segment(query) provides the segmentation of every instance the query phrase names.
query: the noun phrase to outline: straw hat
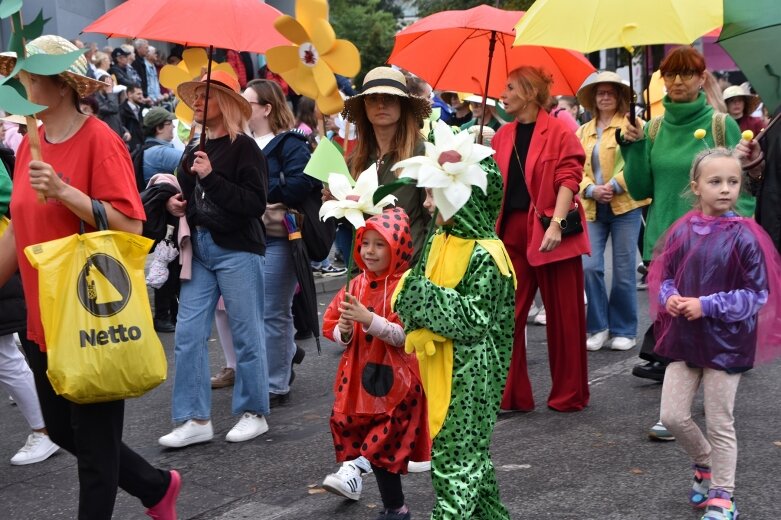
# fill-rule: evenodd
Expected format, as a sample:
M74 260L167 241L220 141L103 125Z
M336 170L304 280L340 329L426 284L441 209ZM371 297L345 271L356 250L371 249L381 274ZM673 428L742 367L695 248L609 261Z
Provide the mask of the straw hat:
M619 75L611 71L604 71L599 73L581 87L577 93L577 98L581 106L594 114L595 110L594 104L597 84L610 84L615 86L620 98L629 99L630 90L629 86L624 83Z
M417 120L421 123L431 112L432 108L428 99L410 95L406 83L406 79L402 72L389 67L376 67L366 74L362 88L362 92L347 99L342 114L345 118L354 123L361 117L364 112L363 96L374 94L389 94L403 98L402 102L408 103Z
M69 66L67 70L59 74L77 93L80 98L85 97L104 87L106 83L87 77L88 63L85 57L81 55ZM43 35L27 43L25 49L28 56L43 54L54 55L60 55L79 50L76 46L69 41L57 35ZM0 74L7 76L13 69L16 63L16 54L10 52L0 55Z
M210 90L215 89L225 94L238 104L244 116L248 119L251 117L252 111L251 105L241 94L241 89L238 80L227 72L220 70L212 70L210 81ZM177 95L189 108L194 109L193 104L196 97L196 90L206 85L206 74L198 81L192 81L181 83L177 88Z
M725 103L732 98L739 97L743 97L745 102L744 115L749 115L755 111L760 102L759 97L751 94L747 87L740 85L734 85L726 88L723 92L723 99Z

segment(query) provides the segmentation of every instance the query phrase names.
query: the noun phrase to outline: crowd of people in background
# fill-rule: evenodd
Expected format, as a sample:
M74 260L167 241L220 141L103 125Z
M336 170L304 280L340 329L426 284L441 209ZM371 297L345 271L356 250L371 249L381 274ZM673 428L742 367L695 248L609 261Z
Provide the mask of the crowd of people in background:
M324 138L338 143L355 180L374 164L381 185L397 179L396 162L425 154L423 121L435 107L446 124L478 135L494 149L493 192L471 200L473 213L439 225L463 239L501 240L518 283L514 290L504 283L495 298L513 303L502 315L509 335L494 351L501 385L487 389L488 406L472 411L474 396L454 385L453 402L470 413L462 418L489 438L497 412L530 411L536 407L526 365L526 323L540 291L552 382L546 405L557 412L577 412L589 405L588 353L607 347L622 352L641 344L635 376L665 382L659 413L649 410L650 438L669 441L679 437L695 465L691 504L722 509L724 519L736 518L734 498L735 437L732 412L738 379L729 377L748 365L699 365L673 348L659 350L659 323L639 332L638 306L657 247L677 220L693 208L682 192L694 189L707 216L715 203L697 191L716 163L740 177L741 166L764 152L765 164L750 170L752 194L735 192L730 207L715 216L752 217L756 211L778 249L779 133L771 134L764 148L740 142L742 129L757 133L769 123L768 110L746 85L732 85L708 72L704 57L691 46L671 50L659 66L665 86L664 114L645 121L629 109L630 87L617 73L603 70L585 82L575 96L551 96L552 77L540 68L522 67L510 73L502 99L484 99L480 93L439 92L415 76L390 67L375 67L356 88L348 78L337 78L346 103L343 113L323 118L312 99L299 96L277 74L255 64L249 54L220 49L218 59L230 63L236 74L212 71L210 97L204 99L205 78L181 84L174 93L160 84L161 66L183 59L180 48L165 56L142 39L112 49L89 44L81 69L42 79L36 95L48 108L39 115L46 162L31 161L24 126L7 118L1 128L0 214L11 210L15 248L0 251L0 309L19 309L22 281L27 292L28 318L3 311L0 320L0 383L18 405L32 432L11 464L40 463L62 447L79 458L80 518L110 518L118 485L137 498L158 518L173 518L181 481L178 472L154 468L121 442L123 402L74 406L55 394L47 381L45 345L37 313L35 276L21 254L24 246L76 232L80 220L93 224L90 198L104 202L112 228L141 233L144 218L172 226L169 237L188 237L165 285L154 291L154 327L160 334L174 334L172 431L160 437L159 444L172 449L212 441L211 388L233 387L232 412L239 418L225 440L242 443L267 432L269 409L289 403L297 365L305 355L296 341L313 333L296 319L297 280L284 217L308 198L331 200L329 188L303 172L314 148ZM438 518L478 511L503 519L507 514L498 497L492 466L480 463L481 487L472 490L445 450L457 443L456 423L440 423L443 433L431 447L416 356L403 354L406 318L424 327L425 313L390 309L390 295L399 283L402 301L416 302L413 282L428 291L430 305L444 304L447 295L434 279L400 283L401 273L421 260L434 202L426 191L411 185L396 190L396 208L370 220L351 248L355 230L349 220L338 221L332 254L311 264L315 275L345 275L351 256L357 265L353 296L338 295L325 314L324 334L345 349L331 424L340 470L325 477L326 490L354 500L360 497L362 475L374 471L383 501L382 519L410 519L399 476L419 461L453 469L449 483L435 476ZM352 391L347 379L360 378L369 362L350 347L353 339L393 365L403 387L380 405ZM709 396L726 384L731 390L708 410L709 437L693 433L685 415L702 373L697 368L718 372L705 383ZM205 352L215 319L226 366L212 375ZM674 316L693 312L668 283L662 307ZM181 134L174 104L185 103L196 114L191 131ZM702 158L703 144L691 136L699 128L707 130L706 146L720 149L721 163ZM487 367L457 352L455 374L469 366L469 378ZM387 451L377 439L400 432L408 445ZM606 245L611 240L612 286L606 287ZM63 204L37 205L34 189ZM111 183L95 181L106 165L113 164ZM78 98L77 81L88 83L88 95ZM53 172L73 171L67 186ZM60 222L45 230L34 222ZM753 299L748 320L761 306ZM28 356L26 364L12 333ZM385 232L392 221L399 233ZM486 445L475 457L488 457ZM67 48L83 47L76 39Z

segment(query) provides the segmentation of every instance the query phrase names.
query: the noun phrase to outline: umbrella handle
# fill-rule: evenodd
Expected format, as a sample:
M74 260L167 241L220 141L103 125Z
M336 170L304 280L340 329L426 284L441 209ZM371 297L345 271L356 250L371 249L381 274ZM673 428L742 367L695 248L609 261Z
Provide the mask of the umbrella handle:
M483 132L485 117L485 112L487 101L489 88L490 74L492 65L492 61L496 43L497 35L496 31L491 31L491 38L489 43L488 62L486 75L485 88L483 95L482 106L482 117L481 115L479 130L477 138L477 144L483 145Z

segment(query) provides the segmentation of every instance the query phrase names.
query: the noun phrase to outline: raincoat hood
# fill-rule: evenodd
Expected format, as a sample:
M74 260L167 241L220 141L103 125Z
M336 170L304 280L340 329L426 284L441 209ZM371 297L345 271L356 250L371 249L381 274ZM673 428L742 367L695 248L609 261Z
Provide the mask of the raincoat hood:
M414 250L410 229L409 217L401 207L395 207L384 210L382 214L374 216L367 220L365 227L359 228L356 232L354 255L354 260L367 278L371 280L381 279L394 275L400 275L409 268L409 263L412 258ZM374 273L368 270L360 254L363 235L368 230L373 230L380 234L388 244L391 257L388 269L385 273Z

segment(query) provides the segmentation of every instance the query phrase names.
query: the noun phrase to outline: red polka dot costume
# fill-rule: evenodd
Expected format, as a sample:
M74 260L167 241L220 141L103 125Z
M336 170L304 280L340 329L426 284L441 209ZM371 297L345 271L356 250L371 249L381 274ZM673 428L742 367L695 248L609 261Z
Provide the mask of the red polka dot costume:
M369 329L357 323L339 365L334 386L335 400L330 423L338 463L363 456L373 464L394 473L406 474L409 460L429 460L431 446L425 400L415 354L405 354L403 330L397 315L391 311L390 298L401 276L408 267L413 251L408 215L400 208L393 208L368 220L365 227L357 230L354 260L363 272L351 281L350 292L376 316ZM390 246L390 262L387 272L375 273L368 271L360 256L362 238L367 229L377 231ZM342 288L326 310L323 321L323 335L343 345L337 325L339 317L339 303L345 300ZM371 333L383 329L384 333Z

